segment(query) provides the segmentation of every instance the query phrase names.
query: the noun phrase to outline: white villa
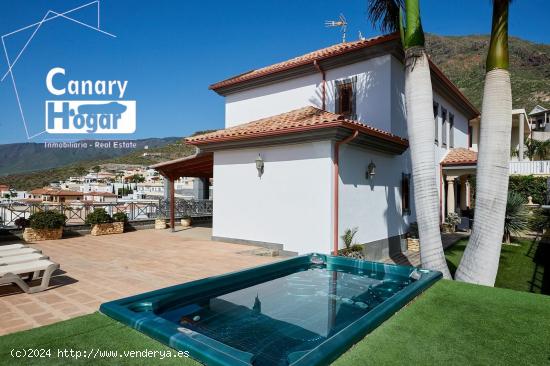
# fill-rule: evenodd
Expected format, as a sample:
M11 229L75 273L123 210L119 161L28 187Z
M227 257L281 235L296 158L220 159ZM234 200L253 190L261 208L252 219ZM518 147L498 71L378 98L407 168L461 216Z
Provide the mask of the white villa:
M356 243L366 243L369 258L376 259L403 250L403 236L415 219L404 103L404 77L403 54L398 35L394 34L334 45L273 65L245 73L211 85L210 89L225 97L225 129L189 138L187 142L200 148L195 156L153 165L172 183L180 176L200 176L207 185L209 178L214 177L213 240L255 244L297 253L319 252L328 253L344 246L340 238L346 228L357 227ZM443 222L447 212L470 208L468 176L475 173L479 112L448 78L432 62L431 67L434 101L434 124L437 132L433 144L440 187L440 214ZM524 125L529 126L522 111L515 118L517 146L523 143Z

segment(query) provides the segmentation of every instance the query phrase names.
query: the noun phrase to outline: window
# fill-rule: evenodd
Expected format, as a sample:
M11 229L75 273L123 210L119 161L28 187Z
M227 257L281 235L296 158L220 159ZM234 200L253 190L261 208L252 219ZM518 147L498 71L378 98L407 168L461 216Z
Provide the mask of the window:
M355 93L356 81L356 77L342 81L336 81L336 89L335 87L336 95L336 102L335 109L336 113L344 115L349 118L354 119L356 118L356 98Z
M468 147L471 148L472 148L473 144L473 126L469 125L471 126L468 126Z
M438 145L438 137L439 133L438 122L439 109L439 105L438 103L434 101L433 104L434 123L435 125L435 144Z
M402 211L403 215L408 215L411 213L410 200L410 174L408 174L402 173L401 188Z
M444 108L442 108L442 146L447 146L447 110Z
M449 113L449 144L450 148L454 148L454 115L451 113Z

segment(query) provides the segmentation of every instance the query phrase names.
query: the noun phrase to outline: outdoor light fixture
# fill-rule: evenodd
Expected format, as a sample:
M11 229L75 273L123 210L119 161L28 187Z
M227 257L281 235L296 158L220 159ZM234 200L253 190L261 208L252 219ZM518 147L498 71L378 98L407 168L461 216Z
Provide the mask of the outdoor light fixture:
M372 179L376 174L376 167L375 163L371 160L371 161L367 168L366 178L368 179Z
M258 170L258 177L260 177L263 175L264 169L264 162L260 154L258 154L258 156L255 161L256 165L256 169Z

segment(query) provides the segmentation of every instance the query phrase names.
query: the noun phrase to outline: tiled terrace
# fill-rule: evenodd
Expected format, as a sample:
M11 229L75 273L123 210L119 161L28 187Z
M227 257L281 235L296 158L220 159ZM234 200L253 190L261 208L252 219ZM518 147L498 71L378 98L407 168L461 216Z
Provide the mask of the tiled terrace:
M44 292L29 295L21 292L16 286L0 286L0 308L2 312L0 319L0 335L40 326L52 323L97 311L100 303L184 282L263 264L276 260L276 258L253 255L254 247L210 241L211 230L207 228L197 227L172 233L168 230L143 230L116 235L98 236L84 236L37 243L32 246L41 250L54 261L60 263L61 269L52 280L53 287Z

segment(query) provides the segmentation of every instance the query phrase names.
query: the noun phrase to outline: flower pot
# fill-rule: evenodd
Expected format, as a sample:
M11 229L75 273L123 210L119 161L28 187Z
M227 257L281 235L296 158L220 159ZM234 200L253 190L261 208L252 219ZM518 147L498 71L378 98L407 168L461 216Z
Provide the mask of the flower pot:
M184 227L190 227L192 223L191 218L182 218L181 221L181 226Z
M420 248L419 239L415 238L407 238L407 250L413 252L418 252Z
M453 233L455 232L455 228L454 225L448 224L443 224L442 227L442 232L445 233Z
M157 218L155 221L155 229L166 229L167 225L166 224L166 220L161 218Z
M63 231L63 227L58 228L54 229L33 229L29 227L24 229L23 237L26 242L31 242L49 240L57 240L62 238Z
M124 232L124 222L115 222L111 223L107 223L97 224L92 226L91 235L95 236L115 234L120 234Z

